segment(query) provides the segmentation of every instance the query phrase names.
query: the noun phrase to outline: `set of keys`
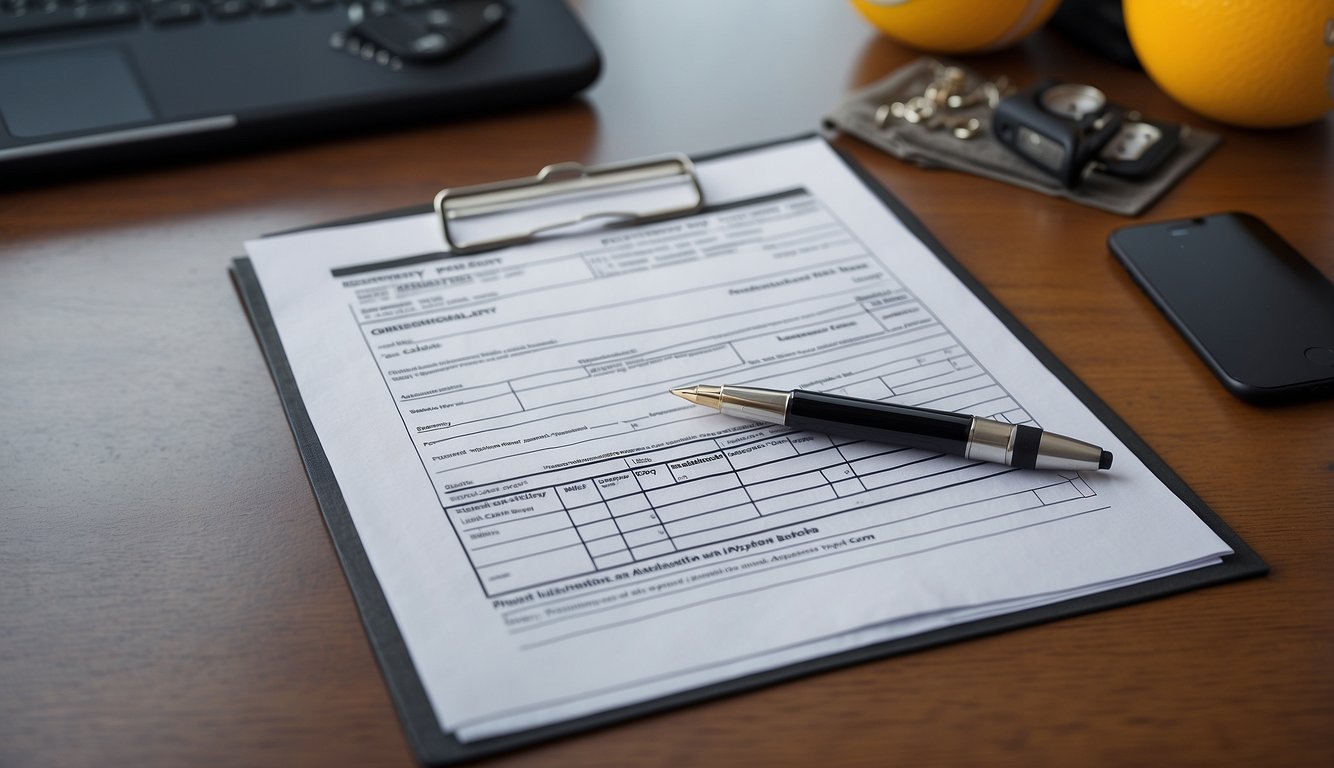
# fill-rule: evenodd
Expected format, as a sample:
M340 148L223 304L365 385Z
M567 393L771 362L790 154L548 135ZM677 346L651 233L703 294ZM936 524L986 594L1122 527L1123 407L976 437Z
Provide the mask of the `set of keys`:
M992 110L1015 89L1004 76L970 86L967 75L961 68L933 62L934 77L921 94L904 100L880 105L875 112L875 125L882 130L894 120L925 127L930 130L945 130L959 140L969 140L983 131L983 122L971 112L971 108L983 105Z
M1102 91L1090 85L1046 80L1017 91L1005 76L983 81L960 68L931 60L931 79L920 94L878 106L874 114L875 126L882 131L897 122L920 126L930 131L944 131L963 142L975 138L988 129L997 143L1068 188L1076 188L1093 172L1134 180L1150 176L1163 167L1178 147L1185 128L1175 124L1146 120L1137 112L1111 102Z
M507 15L506 6L495 0L360 0L348 6L349 29L331 35L330 46L393 69L401 69L405 63L428 63L446 58L462 50L501 23Z

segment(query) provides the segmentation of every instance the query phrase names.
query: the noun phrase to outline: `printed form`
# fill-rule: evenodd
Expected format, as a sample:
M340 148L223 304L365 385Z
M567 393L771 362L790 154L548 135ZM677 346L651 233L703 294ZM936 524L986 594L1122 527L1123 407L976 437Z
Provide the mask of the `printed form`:
M247 245L298 386L379 581L442 727L466 742L590 714L898 637L1067 599L1218 562L1230 549L1152 474L817 138L703 162L697 168L709 207L696 216L557 238L477 256L448 256L434 214L264 238ZM741 421L683 402L667 389L700 383L810 389L951 410L1053 429L1104 446L1117 456L1111 472L1040 472Z

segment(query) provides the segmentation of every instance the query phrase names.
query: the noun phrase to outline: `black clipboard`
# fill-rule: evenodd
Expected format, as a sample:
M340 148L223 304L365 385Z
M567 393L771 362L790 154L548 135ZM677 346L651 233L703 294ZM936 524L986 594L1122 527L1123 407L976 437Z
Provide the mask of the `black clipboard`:
M1176 495L1235 552L1219 564L1077 598L850 650L615 709L501 736L464 743L440 727L373 570L303 402L257 276L248 257L233 260L232 275L270 369L310 481L378 661L414 753L424 765L444 765L473 760L705 700L730 695L858 663L1142 601L1268 573L1268 565L1113 412L957 262L906 207L847 155L831 147L857 177L968 289L1131 450ZM703 161L813 138L808 135L697 156ZM322 225L335 226L420 213L430 208L420 207ZM436 211L444 215L437 197Z

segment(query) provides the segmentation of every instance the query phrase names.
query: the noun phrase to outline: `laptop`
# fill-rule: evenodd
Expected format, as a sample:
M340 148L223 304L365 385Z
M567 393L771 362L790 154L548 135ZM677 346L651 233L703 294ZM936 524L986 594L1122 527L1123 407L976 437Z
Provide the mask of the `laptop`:
M557 0L0 0L0 185L38 181L47 174L156 159L404 123L412 119L459 116L563 99L591 84L600 72L600 57L590 37L567 6Z

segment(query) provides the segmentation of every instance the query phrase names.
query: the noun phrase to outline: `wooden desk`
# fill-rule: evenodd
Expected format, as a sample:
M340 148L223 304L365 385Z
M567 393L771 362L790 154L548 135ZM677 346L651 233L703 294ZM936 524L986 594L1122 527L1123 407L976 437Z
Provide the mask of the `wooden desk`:
M0 195L0 765L409 765L412 760L356 613L263 360L225 270L244 240L261 233L426 201L440 187L526 174L551 160L608 160L673 149L700 151L808 131L845 91L878 78L915 55L880 38L843 3L588 2L577 6L604 48L606 71L583 102ZM1125 420L1273 566L1271 576L868 664L654 717L505 756L496 765L544 765L1264 764L1329 765L1334 758L1334 401L1272 410L1247 406L1226 394L1107 253L1104 238L1123 218L982 180L913 168L845 139L839 142L899 196L967 267ZM1149 213L1154 219L1242 208L1269 221L1328 275L1334 273L1334 122L1276 133L1225 129L1223 147ZM969 60L977 69L1027 82L1043 74L1090 82L1153 116L1202 124L1135 73L1094 59L1044 33L1011 51Z

